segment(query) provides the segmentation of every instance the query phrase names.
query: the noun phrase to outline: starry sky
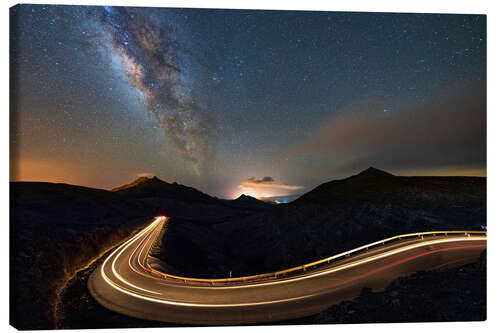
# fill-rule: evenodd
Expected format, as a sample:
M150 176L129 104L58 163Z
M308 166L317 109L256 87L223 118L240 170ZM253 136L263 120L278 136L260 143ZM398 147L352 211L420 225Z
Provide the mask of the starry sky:
M222 198L233 198L243 193L258 197L300 194L324 182L348 176L372 166L400 175L486 175L486 15L470 15L224 10L160 8L22 5L10 8L10 57L11 79L10 141L11 180L62 182L107 189L127 183L142 175L155 175L166 181L182 183Z

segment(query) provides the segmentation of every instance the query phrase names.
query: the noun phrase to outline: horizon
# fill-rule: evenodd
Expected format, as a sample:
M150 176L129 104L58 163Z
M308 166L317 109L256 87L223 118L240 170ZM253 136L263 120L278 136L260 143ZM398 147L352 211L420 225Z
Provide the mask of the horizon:
M249 196L261 201L275 201L281 198L296 197L295 199L307 193L322 184L335 180L340 180L355 176L370 169L374 169L378 171L387 172L392 175L398 177L472 177L487 178L487 175L475 174L436 175L432 174L421 175L419 174L406 174L402 175L393 173L388 171L373 167L368 167L359 172L354 173L350 176L339 178L333 178L322 182L305 191L286 195L268 196L261 196L257 197L250 194L242 193L235 197L227 198L229 197L219 197L210 193L205 193L211 196L225 200L234 200L242 196ZM80 184L76 184L61 182L54 182L39 180L9 180L12 182L44 182L56 184L62 184L85 187L90 188L109 191L113 191L123 186L129 185L142 178L152 179L156 178L164 182L171 184L177 183L177 184L194 188L198 190L197 188L188 184L185 184L174 181L165 180L155 175L137 175L137 177L131 181L123 183L111 188L103 188L88 186ZM287 203L285 202L278 202L281 203Z
M220 198L235 198L245 193L255 198L289 196L306 192L324 182L354 175L370 164L397 175L486 176L486 17L482 15L453 15L425 14L232 10L137 7L36 5L18 5L10 9L11 25L11 72L10 181L47 181L104 189L119 187L142 175L154 175L168 182L177 182Z

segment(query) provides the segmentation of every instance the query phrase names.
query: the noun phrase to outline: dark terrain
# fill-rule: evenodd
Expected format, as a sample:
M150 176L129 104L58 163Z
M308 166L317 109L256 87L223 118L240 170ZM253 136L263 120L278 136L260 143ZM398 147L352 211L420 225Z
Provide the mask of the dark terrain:
M384 291L375 293L368 289L363 290L362 294L354 300L343 302L313 316L274 323L266 323L266 325L289 325L358 323L444 321L477 321L486 319L486 250L480 262L462 268L439 271L418 272L408 277L397 278ZM135 319L113 312L103 307L92 298L86 289L88 277L99 263L95 263L92 267L79 273L69 284L62 296L62 305L59 327L68 329L115 328L176 327L181 325Z
M182 185L165 183L157 178L143 179L136 181L133 187L122 190L112 191L95 189L71 185L36 182L11 182L10 187L10 323L18 329L50 329L56 326L55 312L60 290L77 270L87 265L91 260L144 226L155 216L160 215L176 216L187 219L195 219L205 224L241 218L267 208L270 204L262 203L258 207L253 201L249 204L214 198L194 189Z
M486 320L486 251L483 251L480 262L465 267L440 271L426 271L418 272L410 276L396 279L382 292L373 293L370 289L364 289L358 298L335 305L313 317L311 321L315 324L352 323L438 322L445 321L481 321Z
M369 243L400 234L436 230L481 230L481 226L486 224L486 178L474 177L399 177L370 167L357 175L341 180L335 180L321 185L289 204L273 205L265 211L225 222L209 223L198 221L172 218L163 239L163 252L158 254L160 259L186 276L209 277L227 277L231 270L233 276L263 273L300 265Z
M355 176L323 184L289 204L274 205L246 196L233 200L221 200L184 185L166 183L156 178L140 178L132 183L110 191L63 184L20 182L11 182L10 254L11 308L11 324L19 329L48 329L56 327L58 321L63 328L106 327L149 327L163 324L139 321L116 314L99 306L89 295L86 288L86 280L93 267L79 272L62 294L62 305L56 318L55 313L58 292L78 269L143 226L156 215L167 215L171 218L160 242L153 251L160 269L192 277L227 277L230 270L234 276L266 272L306 263L362 244L403 233L433 230L480 230L486 223L486 178L472 177L397 177L376 169L371 168ZM370 297L339 305L305 322L374 322L379 318L392 317L372 317L359 307L369 304L381 305L396 289L400 304L409 304L399 308L401 313L423 306L423 300L435 297L430 280L448 279L448 301L460 296L461 281L467 281L470 285L467 303L473 298L480 308L485 304L484 289L480 277L481 266L462 271L420 273L392 285L383 293L366 293L359 297ZM409 296L413 287L422 295L419 301ZM483 320L475 311L472 320ZM455 320L470 318L455 314ZM420 274L431 274L420 282ZM429 320L447 320L444 316ZM86 318L96 318L90 325Z

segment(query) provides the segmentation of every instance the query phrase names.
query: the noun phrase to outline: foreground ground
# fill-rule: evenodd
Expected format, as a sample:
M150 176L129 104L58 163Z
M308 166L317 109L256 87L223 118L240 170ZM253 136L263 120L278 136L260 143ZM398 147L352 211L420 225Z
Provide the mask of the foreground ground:
M480 230L486 223L486 178L470 177L397 177L372 168L354 176L321 184L295 203L273 206L245 197L234 200L223 200L211 197L194 189L176 183L170 184L155 178L138 181L113 191L99 190L64 184L12 182L10 197L10 323L18 329L52 329L56 327L55 308L60 304L58 294L74 272L107 249L141 228L155 215L167 215L173 218L155 256L166 264L167 269L185 276L219 278L254 274L278 270L303 264L394 235L429 230ZM93 319L81 322L75 317L75 322L64 320L62 327L77 327L95 323L96 327L122 327L150 326L155 324L140 324L132 319L120 319L120 323L108 322L108 315L94 314ZM63 305L69 308L86 306L86 283L71 302ZM95 318L104 318L102 323ZM104 313L109 310L99 308Z
M440 271L418 272L408 277L396 279L382 292L375 293L370 290L365 289L360 296L353 300L335 305L317 315L299 319L268 324L265 325L284 324L330 324L353 323L402 322L437 321L480 321L486 319L486 256L484 251L479 262L462 268ZM78 274L71 282L63 293L61 306L58 312L58 328L75 329L110 328L155 327L180 326L163 323L135 319L111 311L99 305L90 295L87 289L87 281L90 274L100 262L96 262L92 266Z
M483 252L479 263L461 268L442 271L419 272L408 277L395 280L382 292L374 293L366 289L354 300L336 305L312 318L312 323L322 324L333 323L361 323L365 322L378 323L403 322L429 322L452 321L477 321L486 320L486 252Z

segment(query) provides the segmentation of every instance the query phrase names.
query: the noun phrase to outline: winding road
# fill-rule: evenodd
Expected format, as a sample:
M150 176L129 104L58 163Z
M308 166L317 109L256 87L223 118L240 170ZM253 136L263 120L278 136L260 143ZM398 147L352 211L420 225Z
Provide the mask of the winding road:
M143 319L183 324L206 325L227 325L269 322L302 317L317 313L341 301L356 298L363 287L369 287L376 291L381 290L397 277L409 275L419 270L426 270L456 267L477 261L481 252L486 248L486 232L474 231L437 231L396 236L305 265L282 271L248 277L225 279L196 279L165 274L152 269L148 264L148 252L168 218L161 215L144 229L115 249L92 274L88 282L89 293L104 307L123 314Z

